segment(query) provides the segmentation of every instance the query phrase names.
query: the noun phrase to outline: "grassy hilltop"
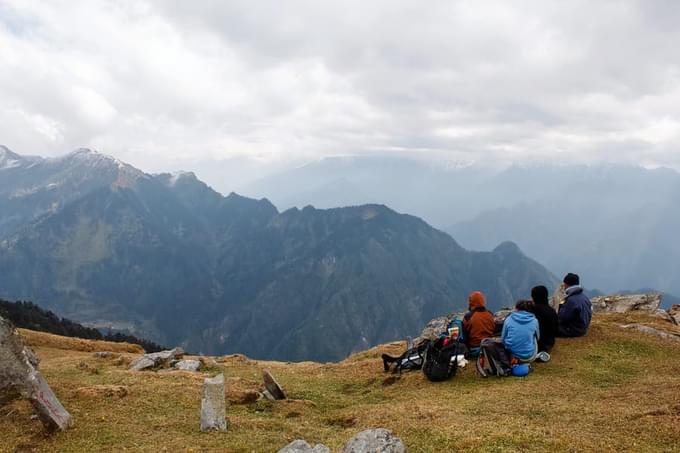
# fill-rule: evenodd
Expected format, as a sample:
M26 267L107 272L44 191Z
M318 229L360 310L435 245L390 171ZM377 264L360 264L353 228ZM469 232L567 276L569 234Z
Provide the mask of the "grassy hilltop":
M404 373L401 378L382 372L381 352L401 352L403 344L389 344L366 351L335 364L266 362L250 360L242 356L217 357L206 373L172 372L128 372L125 361L138 355L120 348L123 359L96 359L89 350L111 350L94 342L59 341L59 337L22 331L42 360L41 368L57 395L74 417L75 426L69 431L45 437L27 402L16 402L0 409L0 451L252 451L259 452L276 451L297 437L338 449L357 432L370 427L387 427L403 440L411 452L478 451L677 451L680 441L680 342L672 343L618 327L625 322L640 322L680 333L680 328L644 315L597 315L586 338L558 340L551 364L536 364L534 372L526 378L480 379L471 363L452 380L438 384L427 382L421 372ZM220 371L225 373L230 425L227 433L202 433L198 431L202 378ZM248 401L249 392L260 388L262 368L269 368L289 393L289 401Z

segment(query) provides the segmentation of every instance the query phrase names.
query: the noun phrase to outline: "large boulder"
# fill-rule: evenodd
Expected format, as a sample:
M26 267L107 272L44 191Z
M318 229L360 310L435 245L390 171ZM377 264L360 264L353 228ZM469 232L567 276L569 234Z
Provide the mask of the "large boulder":
M46 429L51 430L65 430L73 423L70 414L66 411L49 386L37 368L38 360L33 352L25 345L13 325L0 316L0 404L4 404L18 398L25 398L29 400Z
M317 444L313 447L308 443L304 440L299 439L295 440L278 451L277 453L330 453L331 451L328 447L322 444Z
M598 312L603 312L624 313L634 311L640 311L652 314L656 314L662 299L662 295L657 293L651 293L647 294L612 295L596 297L592 299L592 303L593 311Z
M377 428L360 432L347 442L340 453L405 453L407 449L399 438L393 435L391 431L383 428Z
M201 367L201 362L198 360L194 360L189 359L185 360L181 360L174 364L173 368L179 370L197 372Z

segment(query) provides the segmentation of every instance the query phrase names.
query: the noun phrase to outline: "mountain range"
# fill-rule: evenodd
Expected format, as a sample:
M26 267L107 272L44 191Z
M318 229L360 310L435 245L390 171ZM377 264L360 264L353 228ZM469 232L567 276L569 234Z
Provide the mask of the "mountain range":
M293 208L280 212L268 199L251 199L232 193L224 197L190 173L150 175L109 156L83 148L60 158L27 157L2 148L0 152L0 298L31 300L65 317L97 327L127 331L167 345L179 344L191 351L213 354L240 352L253 357L292 360L335 360L372 345L417 334L424 323L435 316L464 308L468 292L479 289L486 293L493 309L527 296L533 284L555 285L556 277L510 242L502 243L489 252L468 252L453 239L415 216L400 214L380 203L331 209Z
M586 286L608 292L649 288L673 294L680 294L680 281L676 276L680 263L680 242L676 240L680 225L680 174L673 170L611 165L558 165L539 163L529 165L504 167L390 156L350 156L323 159L261 179L242 188L243 193L250 196L271 192L272 201L282 207L313 205L320 207L346 206L379 200L402 212L408 212L449 233L464 247L474 250L491 250L502 241L511 241L557 275L578 272Z

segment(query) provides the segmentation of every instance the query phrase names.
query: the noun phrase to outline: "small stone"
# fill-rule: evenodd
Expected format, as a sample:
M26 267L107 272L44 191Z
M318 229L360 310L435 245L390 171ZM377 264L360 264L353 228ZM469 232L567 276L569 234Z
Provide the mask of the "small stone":
M201 403L201 413L200 430L205 432L213 430L222 431L227 431L226 409L225 394L224 375L220 374L212 378L205 378L203 388L203 397Z
M271 401L275 401L276 400L272 394L267 390L264 390L262 393L263 398Z
M181 360L174 363L174 368L178 370L190 371L195 372L199 370L201 366L201 362L197 360Z
M312 448L305 440L299 439L292 442L278 451L277 453L330 453L330 449L326 446L322 444L317 444Z
M391 431L381 428L376 429L370 429L359 433L352 438L344 447L340 453L405 453L407 450L401 440L393 435Z
M272 397L276 400L282 400L287 398L283 389L273 376L268 370L264 370L263 373L264 386Z

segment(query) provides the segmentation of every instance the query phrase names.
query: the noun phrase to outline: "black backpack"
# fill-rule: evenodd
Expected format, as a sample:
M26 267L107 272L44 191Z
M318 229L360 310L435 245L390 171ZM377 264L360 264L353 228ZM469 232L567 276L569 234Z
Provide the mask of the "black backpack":
M387 354L382 354L383 365L386 372L389 371L391 364L395 364L394 372L400 373L404 370L417 370L422 368L424 360L424 355L428 342L423 342L418 345L407 349L404 353L399 356L391 356Z
M460 345L460 341L453 341L444 346L444 338L429 341L425 352L425 358L422 370L428 380L435 382L444 381L455 375L458 367L457 358Z
M511 375L511 357L504 345L499 339L493 338L483 339L480 345L480 353L476 363L476 367L479 374L483 377L496 376L504 377Z

